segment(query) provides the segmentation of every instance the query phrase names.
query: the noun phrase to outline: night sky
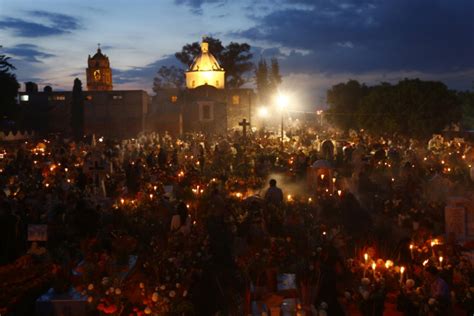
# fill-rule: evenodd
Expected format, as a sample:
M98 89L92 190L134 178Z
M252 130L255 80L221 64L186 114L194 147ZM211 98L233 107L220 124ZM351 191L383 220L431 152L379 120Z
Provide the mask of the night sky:
M203 35L211 35L220 39L226 44L233 41L250 43L257 61L261 56L279 58L284 78L283 90L293 91L296 102L308 105L321 105L326 89L332 84L355 78L370 84L382 81L394 82L405 77L444 81L452 88L465 90L473 88L474 74L474 0L348 0L342 1L320 0L174 0L134 1L46 0L42 1L0 0L0 45L17 68L16 72L19 82L34 81L42 85L50 84L56 90L71 90L74 77L78 77L85 83L85 69L88 55L96 52L98 42L109 57L113 68L114 89L140 88L150 91L153 77L160 66L178 64L173 55L186 43L199 41Z

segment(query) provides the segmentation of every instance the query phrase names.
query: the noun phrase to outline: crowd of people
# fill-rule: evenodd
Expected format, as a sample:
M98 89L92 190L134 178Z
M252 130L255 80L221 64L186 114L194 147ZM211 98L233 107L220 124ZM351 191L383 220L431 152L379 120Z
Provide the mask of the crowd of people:
M189 134L178 137L153 133L143 134L134 139L120 141L91 136L78 143L58 137L1 145L0 150L0 279L0 315L30 308L42 294L76 293L90 315L380 315L385 311L407 315L440 315L474 313L471 253L472 245L445 231L445 208L452 196L461 197L469 204L472 193L471 165L474 161L474 152L470 143L461 139L445 140L438 136L426 143L400 137L373 137L361 131L346 134L315 131L305 128L288 133L283 141L268 133L216 135Z

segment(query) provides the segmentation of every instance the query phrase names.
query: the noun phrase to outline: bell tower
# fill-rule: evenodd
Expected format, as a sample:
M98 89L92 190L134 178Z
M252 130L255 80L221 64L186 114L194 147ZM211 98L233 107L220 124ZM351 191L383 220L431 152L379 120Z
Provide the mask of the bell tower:
M87 81L87 91L109 91L113 89L112 80L112 72L110 67L109 58L101 52L100 44L98 44L98 48L96 53L92 58L89 54L88 59L88 68L86 69Z

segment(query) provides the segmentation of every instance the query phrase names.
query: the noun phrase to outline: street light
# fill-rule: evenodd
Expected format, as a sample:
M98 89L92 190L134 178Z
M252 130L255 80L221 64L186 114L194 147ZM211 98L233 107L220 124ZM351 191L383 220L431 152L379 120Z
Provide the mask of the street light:
M284 129L283 112L287 106L288 104L288 98L286 95L279 93L276 100L277 101L277 105L280 111L281 115L281 142L283 145Z

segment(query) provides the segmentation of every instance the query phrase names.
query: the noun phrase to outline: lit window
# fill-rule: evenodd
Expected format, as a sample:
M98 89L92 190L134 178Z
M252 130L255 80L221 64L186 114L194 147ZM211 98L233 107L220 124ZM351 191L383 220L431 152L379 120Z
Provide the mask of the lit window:
M21 95L20 98L20 100L25 102L29 101L29 95Z
M232 98L232 104L235 105L239 105L240 103L240 96L238 95L233 95Z
M53 95L53 100L60 101L64 101L66 99L65 96L66 95L55 95L54 97Z
M113 99L116 100L121 100L123 98L122 95L113 95Z
M176 103L178 99L179 98L175 95L171 96L171 101L172 103Z

